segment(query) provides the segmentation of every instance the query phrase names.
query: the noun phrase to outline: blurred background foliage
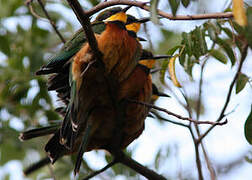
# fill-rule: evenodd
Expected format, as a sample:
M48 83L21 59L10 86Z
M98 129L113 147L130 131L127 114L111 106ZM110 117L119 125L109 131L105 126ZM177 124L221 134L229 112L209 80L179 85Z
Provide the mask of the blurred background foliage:
M0 178L9 179L11 174L8 170L4 170L7 164L14 161L21 162L23 169L40 158L45 156L43 149L43 145L47 142L48 136L23 143L19 141L18 137L20 132L35 127L42 126L62 119L53 111L58 104L53 93L48 93L46 86L46 77L35 76L34 72L47 62L48 58L58 50L63 45L47 21L37 1L34 1L32 8L41 18L34 17L23 1L17 0L0 0L0 168L2 167ZM184 70L188 75L188 79L180 82L186 88L189 83L194 83L193 67L198 66L202 66L202 62L207 60L212 57L224 64L231 64L230 69L237 64L237 52L240 56L241 47L244 41L248 41L250 48L252 47L251 38L252 24L252 11L249 7L248 20L249 24L247 28L242 28L232 20L215 20L201 21L196 25L191 23L187 29L177 31L175 27L179 26L179 22L175 22L173 27L168 27L172 22L167 25L164 20L157 20L155 7L162 7L162 10L175 14L194 14L203 12L210 12L211 2L202 2L194 0L174 0L164 1L152 0L152 22L164 24L160 26L152 24L145 27L147 31L142 30L140 35L149 36L153 34L152 40L153 44L144 43L144 47L151 49L156 54L179 54L179 63ZM72 13L65 1L45 0L47 10L63 35L67 40L79 26L76 19L68 18L68 14ZM75 156L63 158L55 164L53 170L50 166L42 169L28 177L34 179L42 179L54 176L58 179L70 179ZM158 84L159 88L169 92L171 96L177 96L172 87L172 83L168 83L167 73L168 61L158 62L156 68L162 68L160 72L153 75L154 82ZM142 178L133 171L121 165L116 165L111 169L102 174L98 178L110 179L118 175L133 179ZM164 159L169 159L170 155L170 149L179 147L168 146L159 148L152 165L147 166L158 171L166 164ZM239 158L226 164L219 164L217 173L227 173L232 170L235 165L243 163L244 154ZM197 105L198 97L196 93L192 93L187 96L187 102L191 108L193 117L197 117ZM182 173L177 170L178 174L171 174L166 169L165 176L171 179L177 178L182 179L196 179L195 173ZM242 74L237 83L235 92L239 93L251 79L250 75ZM84 177L85 174L94 170L87 162L83 162L80 177ZM89 8L100 2L96 0L88 0L84 1L80 1L85 8ZM105 154L96 152L98 157L110 163L111 157ZM230 7L231 1L227 0L221 11L230 11ZM200 114L204 116L205 103L202 102ZM134 150L135 146L127 151L130 155ZM251 128L251 124L252 118L248 118L250 123L246 128ZM251 161L249 156L252 154L247 154L247 162ZM159 34L159 38L155 38L155 34ZM247 136L251 139L251 132ZM245 6L249 6L250 1ZM158 122L163 124L163 120Z

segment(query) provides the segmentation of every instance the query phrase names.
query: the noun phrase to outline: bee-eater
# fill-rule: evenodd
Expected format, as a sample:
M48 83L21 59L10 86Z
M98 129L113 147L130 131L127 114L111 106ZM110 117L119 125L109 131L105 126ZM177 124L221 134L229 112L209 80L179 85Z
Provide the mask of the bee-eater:
M116 113L111 99L108 85L104 78L104 72L95 66L97 62L93 61L93 56L88 45L86 43L79 52L72 58L72 62L65 60L51 62L51 64L55 63L62 64L60 70L53 70L56 66L52 66L52 70L47 66L41 69L38 74L59 73L49 78L49 88L53 89L57 87L58 94L67 106L62 112L65 117L61 128L57 125L50 127L46 127L35 130L28 131L24 133L19 137L24 140L38 136L54 133L54 135L47 144L45 148L52 162L54 162L63 155L78 152L80 154L83 141L82 137L86 138L86 131L89 131L89 140L84 151L88 151L94 149L106 149L113 141L113 135L115 127L115 119ZM125 148L135 139L141 134L144 128L144 120L148 114L149 109L143 106L130 103L125 100L127 98L149 103L152 90L151 77L148 68L141 65L137 65L141 52L141 46L134 35L139 29L139 21L131 26L125 26L130 29L127 32L124 26L125 22L124 12L118 11L115 14L111 13L109 17L104 21L106 25L106 29L100 36L96 35L99 48L103 54L103 62L105 66L105 73L113 75L118 82L117 91L118 94L116 98L117 101L126 101L125 109L125 125L122 130L122 142L119 148ZM93 126L90 131L87 127L88 121L94 121ZM70 67L71 81L68 85L69 69ZM91 61L95 64L85 71ZM40 165L47 163L49 159L45 159ZM119 37L118 42L115 39ZM145 54L141 55L145 58Z
M115 119L116 114L112 99L111 89L106 78L112 78L116 85L117 86L111 88L119 89L117 85L126 80L136 67L141 54L141 46L137 39L131 36L127 31L125 27L127 16L123 10L117 13L104 20L106 27L104 31L100 35L96 35L99 50L101 51L103 55L102 62L104 69L99 66L100 62L96 60L88 44L84 45L78 53L74 56L70 71L72 77L70 86L71 88L71 99L68 105L66 114L61 127L59 131L50 139L45 148L46 151L53 162L59 157L67 153L79 152L75 168L75 173L79 172L80 160L84 151L89 151L93 149L98 149L105 148L110 142L116 127L116 123Z

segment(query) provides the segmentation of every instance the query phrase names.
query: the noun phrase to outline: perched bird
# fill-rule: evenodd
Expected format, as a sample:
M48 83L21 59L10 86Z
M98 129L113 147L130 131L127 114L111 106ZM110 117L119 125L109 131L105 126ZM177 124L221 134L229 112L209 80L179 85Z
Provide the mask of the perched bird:
M65 104L69 104L70 94L69 75L69 71L70 65L74 55L86 44L86 38L83 29L79 29L73 36L70 40L66 42L60 51L50 59L48 63L35 73L38 75L50 75L48 82L48 91L56 91L58 96ZM119 7L111 8L104 11L97 16L94 22L92 22L92 27L93 31L97 34L101 34L105 29L105 24L103 20L112 15L120 11L126 11L131 7L129 6L123 9ZM136 37L136 33L138 32L141 23L144 23L150 20L150 18L145 18L138 20L132 16L128 15L126 25L129 34L133 37ZM137 27L139 28L132 31L132 27ZM145 39L137 37L141 42ZM63 110L62 109L57 110Z
M172 57L168 55L164 55L154 56L150 51L144 50L143 49L142 54L139 63L149 68L149 69L153 69L155 65L156 61L156 60L163 59L171 58ZM164 93L159 91L157 87L153 82L152 85L152 96L151 101L152 105L159 97L170 97L170 96ZM151 73L148 75L151 76Z
M81 27L71 38L71 39L66 42L63 46L60 51L50 58L48 63L40 68L36 73L36 75L44 75L48 74L61 72L63 67L65 67L68 61L86 44L87 40L83 29ZM123 9L120 7L113 7L115 8L110 8L105 10L100 13L92 23L92 30L97 34L101 34L105 29L105 23L102 21L114 14L121 11L125 11L125 12L131 7L125 7L127 8Z
M45 149L53 163L60 157L64 155L78 152L78 158L75 169L75 173L78 172L80 162L83 152L95 149L109 149L114 142L114 138L115 130L117 126L116 117L118 113L114 103L119 102L122 106L124 110L123 115L123 120L121 132L122 137L117 147L122 149L126 147L141 134L144 128L144 121L150 109L142 105L131 103L128 99L150 103L152 94L152 85L150 72L148 66L138 64L140 57L148 59L145 53L141 53L141 46L137 40L136 33L139 29L140 22L134 20L125 27L126 19L126 14L121 10L111 12L104 21L106 28L100 35L96 35L99 48L103 54L103 64L106 69L102 69L98 61L94 59L93 55L88 44L84 44L79 52L75 55L76 52L62 60L50 61L48 65L42 68L37 74L44 74L57 73L49 78L49 90L56 90L60 96L61 100L65 102L66 108L61 109L62 113L65 117L63 123L28 131L21 134L20 139L24 140L43 135L54 134L47 144ZM27 173L44 165L50 161L46 158L36 165L27 170ZM107 78L111 78L113 84L114 90L112 90ZM153 54L151 58L155 59Z
M113 95L118 103L121 99L116 99L116 95L119 84L127 79L134 70L137 64L141 54L141 45L134 37L130 36L125 27L127 16L123 10L112 15L108 18L104 20L106 27L104 31L100 35L96 35L99 50L103 53L102 63L98 60L96 60L88 44L84 45L80 51L75 55L72 62L70 71L71 77L70 84L71 90L70 101L67 108L66 114L60 129L49 141L45 147L46 152L47 152L53 163L55 161L64 154L78 152L78 156L75 168L75 172L76 174L79 170L82 154L86 151L97 149L105 148L108 144L112 143L112 140L116 125L116 118L117 111L114 104ZM111 81L115 86L111 87Z
M121 130L121 140L120 149L126 148L130 143L140 136L144 129L144 121L148 114L150 108L137 104L132 103L128 100L142 101L140 102L150 103L151 99L152 91L152 85L151 76L149 76L150 70L145 66L138 64L134 70L131 74L126 80L122 82L118 88L117 99L120 99L120 103L124 105L124 109L123 126ZM115 114L113 106L108 106L104 107L97 107L92 117L98 121L97 123L103 126L95 129L93 135L88 136L90 137L88 145L87 150L98 149L105 149L109 150L111 146L114 142L115 135L113 135L115 130ZM24 140L31 138L29 137L34 137L53 133L50 130L54 129L55 134L48 143L47 146L49 146L52 151L53 158L58 158L64 155L74 153L78 150L76 149L72 150L66 149L63 145L59 144L59 131L60 125L57 124L59 128L55 129L55 125L50 127L39 128L34 130L27 131L22 136ZM35 170L51 162L48 156L47 157L32 165L23 172L28 175ZM80 139L78 137L78 142Z

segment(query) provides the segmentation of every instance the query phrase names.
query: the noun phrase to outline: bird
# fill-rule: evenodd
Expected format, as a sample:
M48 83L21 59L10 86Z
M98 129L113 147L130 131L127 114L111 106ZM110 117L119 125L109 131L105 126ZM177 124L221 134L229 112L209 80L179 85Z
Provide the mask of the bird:
M152 52L147 50L143 50L142 53L139 63L149 68L149 69L153 69L155 66L156 61L160 59L167 59L173 57L169 55L158 55L154 56ZM157 87L153 82L152 84L152 93L151 104L155 104L153 103L160 97L170 97L170 96L164 93L159 91ZM149 76L152 76L150 72Z
M141 54L141 45L137 39L129 35L125 26L127 16L124 11L120 11L103 20L106 25L105 30L99 35L96 34L97 43L99 49L103 55L102 62L96 59L90 48L89 44L84 45L78 53L74 57L72 61L70 70L71 76L70 84L71 90L71 96L61 128L49 141L44 148L53 163L63 154L79 152L74 171L76 175L78 173L82 156L83 153L94 149L102 149L110 142L116 127L116 122L115 118L117 111L113 103L113 97L117 92L118 88L118 84L126 80L136 67ZM113 86L111 90L111 82L112 82ZM116 99L116 102L121 100Z
M144 121L148 114L149 108L141 105L132 103L127 100L141 101L142 102L149 103L151 99L152 93L152 84L151 80L150 71L145 65L138 64L134 70L131 74L129 78L122 82L118 89L117 99L122 100L119 102L124 103L125 107L125 117L122 121L126 122L121 131L121 135L122 137L121 142L122 142L119 148L122 149L126 148L130 143L140 136L144 129ZM58 131L59 133L60 124L55 124L55 125L47 127L40 128L28 131L22 135L25 140L31 137L37 137L35 134L39 136L49 134L56 133L51 140L50 145L55 152L56 153L62 152L61 154L57 154L59 157L65 155L75 153L74 151L71 152L58 143L59 141L59 134L57 135ZM114 137L108 134L108 132L104 133L104 129L110 128L111 124L110 122L105 122L103 127L97 129L92 137L89 141L89 146L87 150L96 149L109 149ZM36 163L27 168L23 173L27 175L36 170L51 162L49 157L45 157ZM103 112L99 111L102 115L106 115L110 118L113 118L114 114L107 108ZM101 121L105 119L100 118ZM54 132L49 131L53 129ZM106 142L106 144L103 143Z
M117 48L115 44L108 52L106 48L112 46L101 44L107 42L114 44L115 39L109 32L103 31L101 35L96 35L99 48L103 53L103 62L105 66L105 72L101 69L98 62L92 60L93 56L88 45L84 44L77 54L73 54L74 58L69 57L71 62L67 59L51 63L61 64L59 66L52 66L55 70L50 69L50 66L44 67L36 74L42 74L59 73L48 81L61 83L60 78L67 70L72 72L74 83L68 84L67 91L69 99L63 96L61 98L67 106L62 114L65 116L63 123L58 124L42 128L31 130L21 134L19 139L26 140L33 137L54 133L54 136L50 139L45 148L50 158L51 162L55 162L60 157L64 155L78 152L78 156L82 156L81 148L83 143L82 137L86 137L86 130L90 131L89 140L83 151L89 151L95 149L108 149L113 141L113 136L115 124L114 120L116 115L115 109L111 100L111 95L104 73L113 79L118 83L115 87L117 96L116 100L123 104L125 108L125 124L122 129L122 140L118 147L122 149L126 147L141 134L144 128L144 120L148 114L149 108L128 102L127 98L148 103L151 99L152 91L151 74L150 76L149 68L138 63L140 55L145 58L141 51L141 47L135 34L140 29L136 26L139 22L133 21L135 28L130 28L133 26L128 26L128 31L123 27L125 23L118 22L118 18L125 19L122 9L110 14L104 22L110 29L117 28L117 31L122 31L119 37L129 38L129 43L124 43L131 46L130 48L120 48L128 50L128 54L122 51L119 59L113 59L110 54ZM95 121L95 125L90 130L86 129L88 127L85 116L91 116ZM48 158L44 158L40 166L50 162ZM64 90L65 86L58 85L58 90ZM76 163L75 172L78 172L78 163ZM75 89L79 89L81 93L77 94ZM136 48L132 50L132 43ZM86 112L81 114L76 116L79 112ZM88 94L97 91L91 96ZM106 36L111 36L109 41ZM89 68L89 63L93 64ZM57 92L62 95L62 91ZM102 123L104 127L99 127ZM119 35L114 32L115 36ZM66 77L69 78L68 72ZM128 62L124 61L124 57ZM69 91L71 91L71 98L69 92Z

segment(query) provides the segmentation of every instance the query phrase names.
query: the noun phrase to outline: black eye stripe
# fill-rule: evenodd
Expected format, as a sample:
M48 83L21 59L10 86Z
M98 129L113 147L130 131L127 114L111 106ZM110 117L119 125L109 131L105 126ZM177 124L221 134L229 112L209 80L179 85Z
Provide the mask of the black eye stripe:
M96 20L98 21L102 21L115 14L121 11L123 9L119 7L115 7L115 8L108 9L102 12L97 16Z

